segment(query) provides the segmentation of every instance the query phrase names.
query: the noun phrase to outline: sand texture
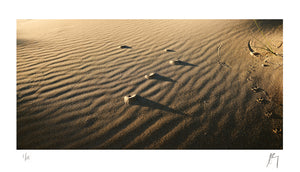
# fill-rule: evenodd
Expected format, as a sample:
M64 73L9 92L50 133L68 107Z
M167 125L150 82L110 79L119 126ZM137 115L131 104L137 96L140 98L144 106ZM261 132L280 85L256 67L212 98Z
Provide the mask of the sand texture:
M17 91L17 149L24 149L222 149L282 149L283 87L283 37L282 20L258 20L256 24L253 20L17 20ZM137 95L126 104L123 96L135 95ZM252 54L247 43L252 49Z

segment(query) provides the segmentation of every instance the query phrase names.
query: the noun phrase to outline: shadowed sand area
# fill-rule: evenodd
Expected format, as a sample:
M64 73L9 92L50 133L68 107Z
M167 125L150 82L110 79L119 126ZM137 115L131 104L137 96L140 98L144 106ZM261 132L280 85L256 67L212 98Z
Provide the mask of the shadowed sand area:
M282 149L283 87L283 37L282 20L117 20L17 20L17 91L17 149L24 149L221 149ZM123 96L137 94L137 99L130 105L124 103ZM146 79L145 74L156 73L151 79ZM169 64L171 60L180 60L175 65ZM249 46L257 55L250 54Z

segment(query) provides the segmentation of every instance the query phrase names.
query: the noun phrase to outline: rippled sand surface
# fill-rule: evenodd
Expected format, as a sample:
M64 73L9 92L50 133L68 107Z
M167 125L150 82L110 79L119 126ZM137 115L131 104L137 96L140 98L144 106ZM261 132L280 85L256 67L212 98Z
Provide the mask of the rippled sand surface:
M257 21L258 27L253 20L17 20L17 149L67 149L71 148L112 149L188 149L265 148L282 148L282 74L283 44L282 21ZM124 103L123 96L137 94L138 98L131 106ZM257 56L250 55L248 45L249 39L253 49L261 54ZM143 77L153 72L157 73L156 77L149 79ZM172 66L168 61L180 59L181 63ZM266 46L272 49L276 54L264 49ZM120 48L123 44L128 47Z

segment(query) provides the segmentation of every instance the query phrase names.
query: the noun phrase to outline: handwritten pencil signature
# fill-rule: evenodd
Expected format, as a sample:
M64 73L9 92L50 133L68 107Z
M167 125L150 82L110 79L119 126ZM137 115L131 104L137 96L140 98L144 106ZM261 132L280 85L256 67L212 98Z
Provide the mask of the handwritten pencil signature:
M269 158L267 165L267 168L271 163L272 165L272 160L274 159L278 160L276 162L276 168L278 168L279 156L275 156L275 153L270 153Z

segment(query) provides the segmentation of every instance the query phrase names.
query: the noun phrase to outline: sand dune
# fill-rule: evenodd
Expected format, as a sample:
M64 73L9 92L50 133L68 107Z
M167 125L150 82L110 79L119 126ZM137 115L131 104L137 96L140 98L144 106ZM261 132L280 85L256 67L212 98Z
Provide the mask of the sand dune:
M165 149L248 148L282 148L282 133L276 131L282 128L282 51L282 21L258 21L260 31L253 20L17 20L17 149L71 148L146 149L161 148ZM134 104L128 105L124 103L123 97L130 94L137 94L138 98ZM260 52L260 56L251 56L248 47L249 39L254 50ZM153 72L158 76L147 80L143 77ZM169 64L169 60L181 60L181 63L174 65ZM262 49L267 45L278 54ZM166 48L173 51L164 51Z

